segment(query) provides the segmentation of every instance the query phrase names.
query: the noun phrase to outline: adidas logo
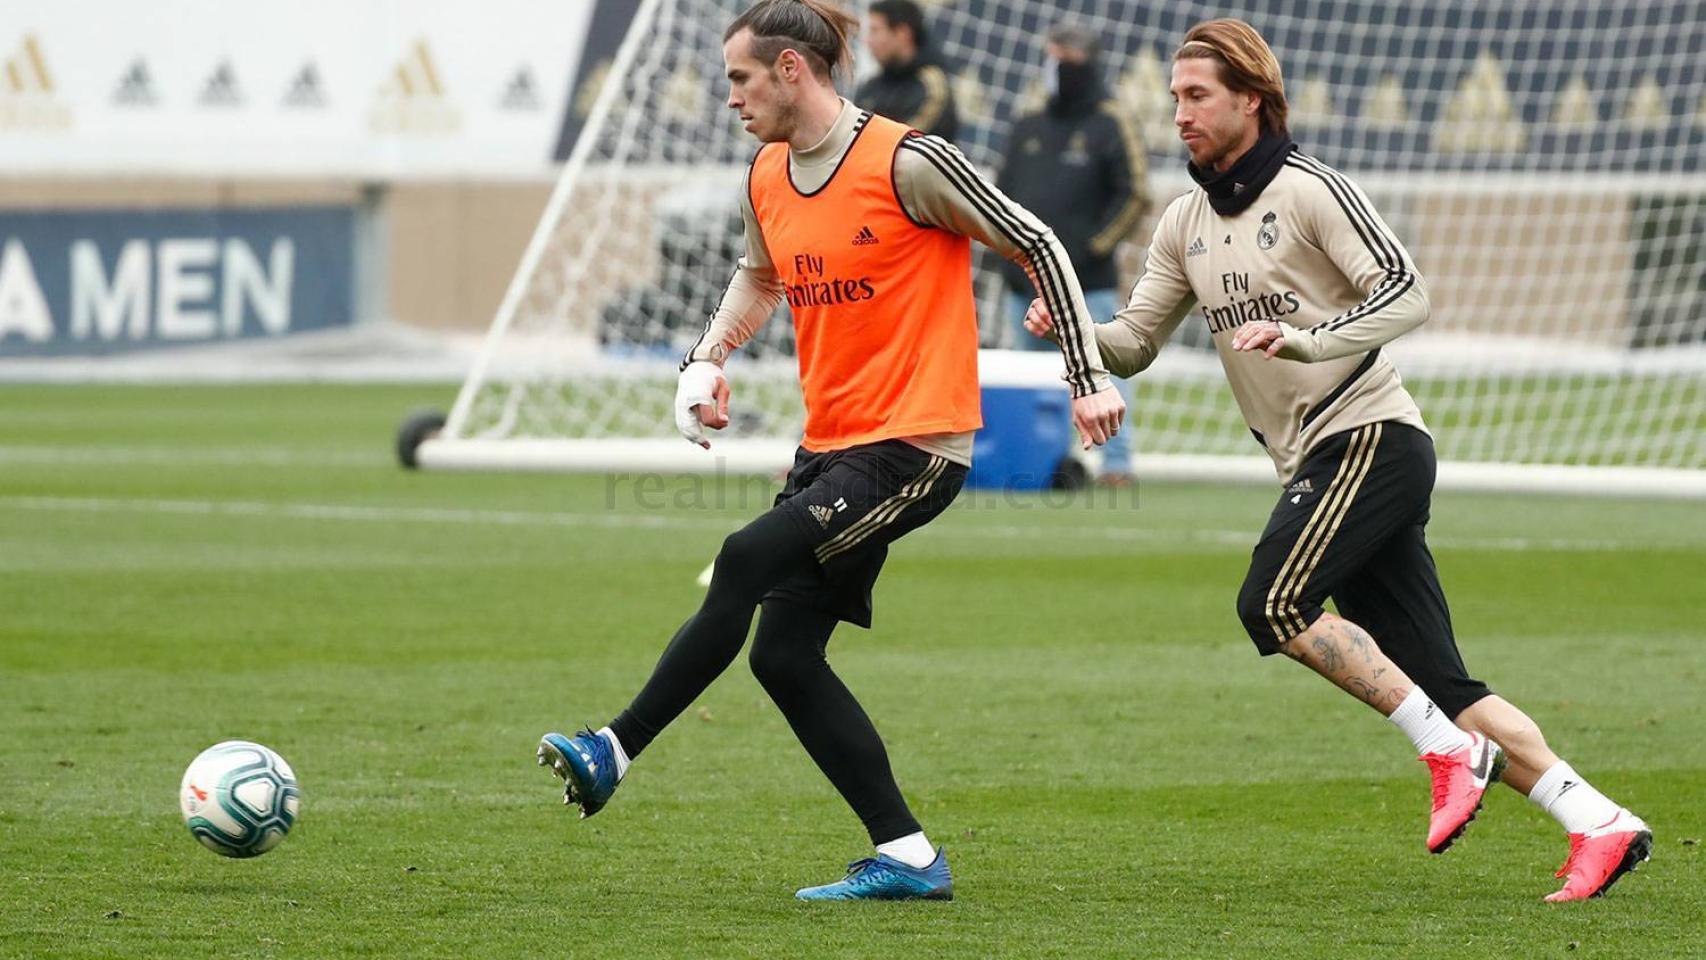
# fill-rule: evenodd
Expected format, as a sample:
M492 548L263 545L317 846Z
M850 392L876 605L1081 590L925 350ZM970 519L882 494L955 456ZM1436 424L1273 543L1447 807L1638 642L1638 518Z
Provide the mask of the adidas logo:
M388 76L379 91L369 117L372 128L383 133L433 134L449 135L461 127L461 113L450 103L437 65L425 41L418 39Z
M877 236L872 232L868 226L863 226L852 241L852 245L871 245L879 242Z
M1192 243L1187 250L1186 254L1187 258L1206 254L1206 245L1199 235Z
M283 100L284 106L295 108L317 108L324 107L327 101L323 92L320 78L315 64L311 62L304 65L293 81Z
M123 76L113 97L115 103L123 106L134 107L154 106L159 100L153 88L152 79L145 61L138 58Z
M500 109L509 110L537 110L541 108L541 103L533 76L529 67L524 65L520 67L506 87L499 103Z
M1286 493L1292 494L1289 499L1292 504L1300 503L1304 494L1313 493L1313 487L1309 478L1304 478L1286 488ZM1431 702L1428 710L1432 709Z
M4 62L5 91L14 94L53 94L54 83L37 39L33 34L27 34L18 53Z
M383 94L400 98L443 98L444 89L439 78L439 70L424 40L417 40L408 54L392 71L389 81L382 90Z
M814 504L808 506L808 510L815 519L817 519L821 526L826 529L836 512L834 509L828 506Z
M198 100L201 105L211 107L236 107L242 105L243 100L234 71L229 61L224 61L217 66L206 82Z
M26 34L17 53L5 59L0 77L0 129L17 128L39 130L61 130L71 127L71 110L56 94L55 84L39 42L34 34Z

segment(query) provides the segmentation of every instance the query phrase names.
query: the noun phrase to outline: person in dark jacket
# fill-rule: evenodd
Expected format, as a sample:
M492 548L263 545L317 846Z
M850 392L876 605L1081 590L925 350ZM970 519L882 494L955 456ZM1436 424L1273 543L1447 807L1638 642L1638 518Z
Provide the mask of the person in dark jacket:
M1067 250L1094 320L1106 323L1123 304L1118 291L1119 278L1114 256L1118 244L1134 232L1149 204L1146 153L1134 122L1109 94L1102 78L1096 36L1080 26L1064 22L1048 32L1044 81L1051 96L1042 110L1019 117L1011 129L997 188L1033 212L1050 227ZM1015 349L1053 348L1051 344L1027 335L1022 324L1032 296L1032 283L1022 270L1001 265L1008 286L1009 345ZM1109 483L1129 482L1131 471L1130 445L1122 439L1105 447L1098 478ZM1115 380L1130 406L1130 381Z
M912 0L877 0L869 5L865 35L868 48L882 71L860 85L855 100L858 106L925 132L952 141L958 132L958 119L948 73L927 46L927 34L922 9Z

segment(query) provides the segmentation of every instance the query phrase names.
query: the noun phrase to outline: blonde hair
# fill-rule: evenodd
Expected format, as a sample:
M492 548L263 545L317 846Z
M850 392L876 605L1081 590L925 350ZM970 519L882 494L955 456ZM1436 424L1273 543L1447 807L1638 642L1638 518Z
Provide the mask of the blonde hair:
M1256 94L1261 99L1260 120L1263 131L1288 136L1287 117L1288 109L1280 66L1274 53L1262 36L1248 23L1234 18L1220 18L1199 23L1190 30L1174 55L1174 62L1189 59L1208 59L1218 63L1221 81L1233 92Z

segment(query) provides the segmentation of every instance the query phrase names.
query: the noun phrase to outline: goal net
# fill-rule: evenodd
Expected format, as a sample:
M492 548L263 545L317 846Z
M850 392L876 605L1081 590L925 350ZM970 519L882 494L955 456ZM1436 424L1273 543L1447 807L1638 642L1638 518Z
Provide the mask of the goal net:
M1042 103L1043 35L1067 17L1100 33L1107 86L1140 128L1149 156L1156 213L1187 187L1167 89L1170 52L1193 22L1230 13L1250 19L1272 43L1285 70L1293 133L1303 149L1355 177L1405 242L1431 286L1431 322L1389 347L1437 437L1444 484L1706 495L1706 57L1706 2L1481 5L1470 0L1294 0L1241 10L1196 2L944 0L925 4L933 45L948 64L961 123L958 146L993 179L1012 119ZM756 146L723 104L721 33L746 0L642 0L623 45L614 54L550 202L443 432L419 448L423 466L680 471L763 471L787 466L803 421L786 306L729 364L736 420L707 453L676 437L670 409L677 362L717 302L742 247L737 185ZM1272 478L1272 470L1240 421L1202 323L1191 317L1138 384L1132 431L1140 474ZM996 296L981 298L985 346L1000 347L1009 333ZM1121 255L1128 280L1140 273L1148 223L1134 234ZM1035 380L1058 387L1058 362Z

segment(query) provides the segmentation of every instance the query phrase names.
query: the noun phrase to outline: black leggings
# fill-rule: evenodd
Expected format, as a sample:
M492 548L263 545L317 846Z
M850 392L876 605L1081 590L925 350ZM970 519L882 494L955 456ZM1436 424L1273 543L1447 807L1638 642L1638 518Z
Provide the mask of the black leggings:
M920 830L895 783L881 739L865 712L826 662L824 649L838 621L834 615L792 599L765 600L750 658L753 672L782 712L806 750L866 826L874 843L883 843ZM746 639L756 608L770 590L815 561L812 542L793 517L777 507L726 538L716 561L712 581L701 608L679 628L639 695L610 725L631 759L638 756L662 730L677 717L731 664Z

